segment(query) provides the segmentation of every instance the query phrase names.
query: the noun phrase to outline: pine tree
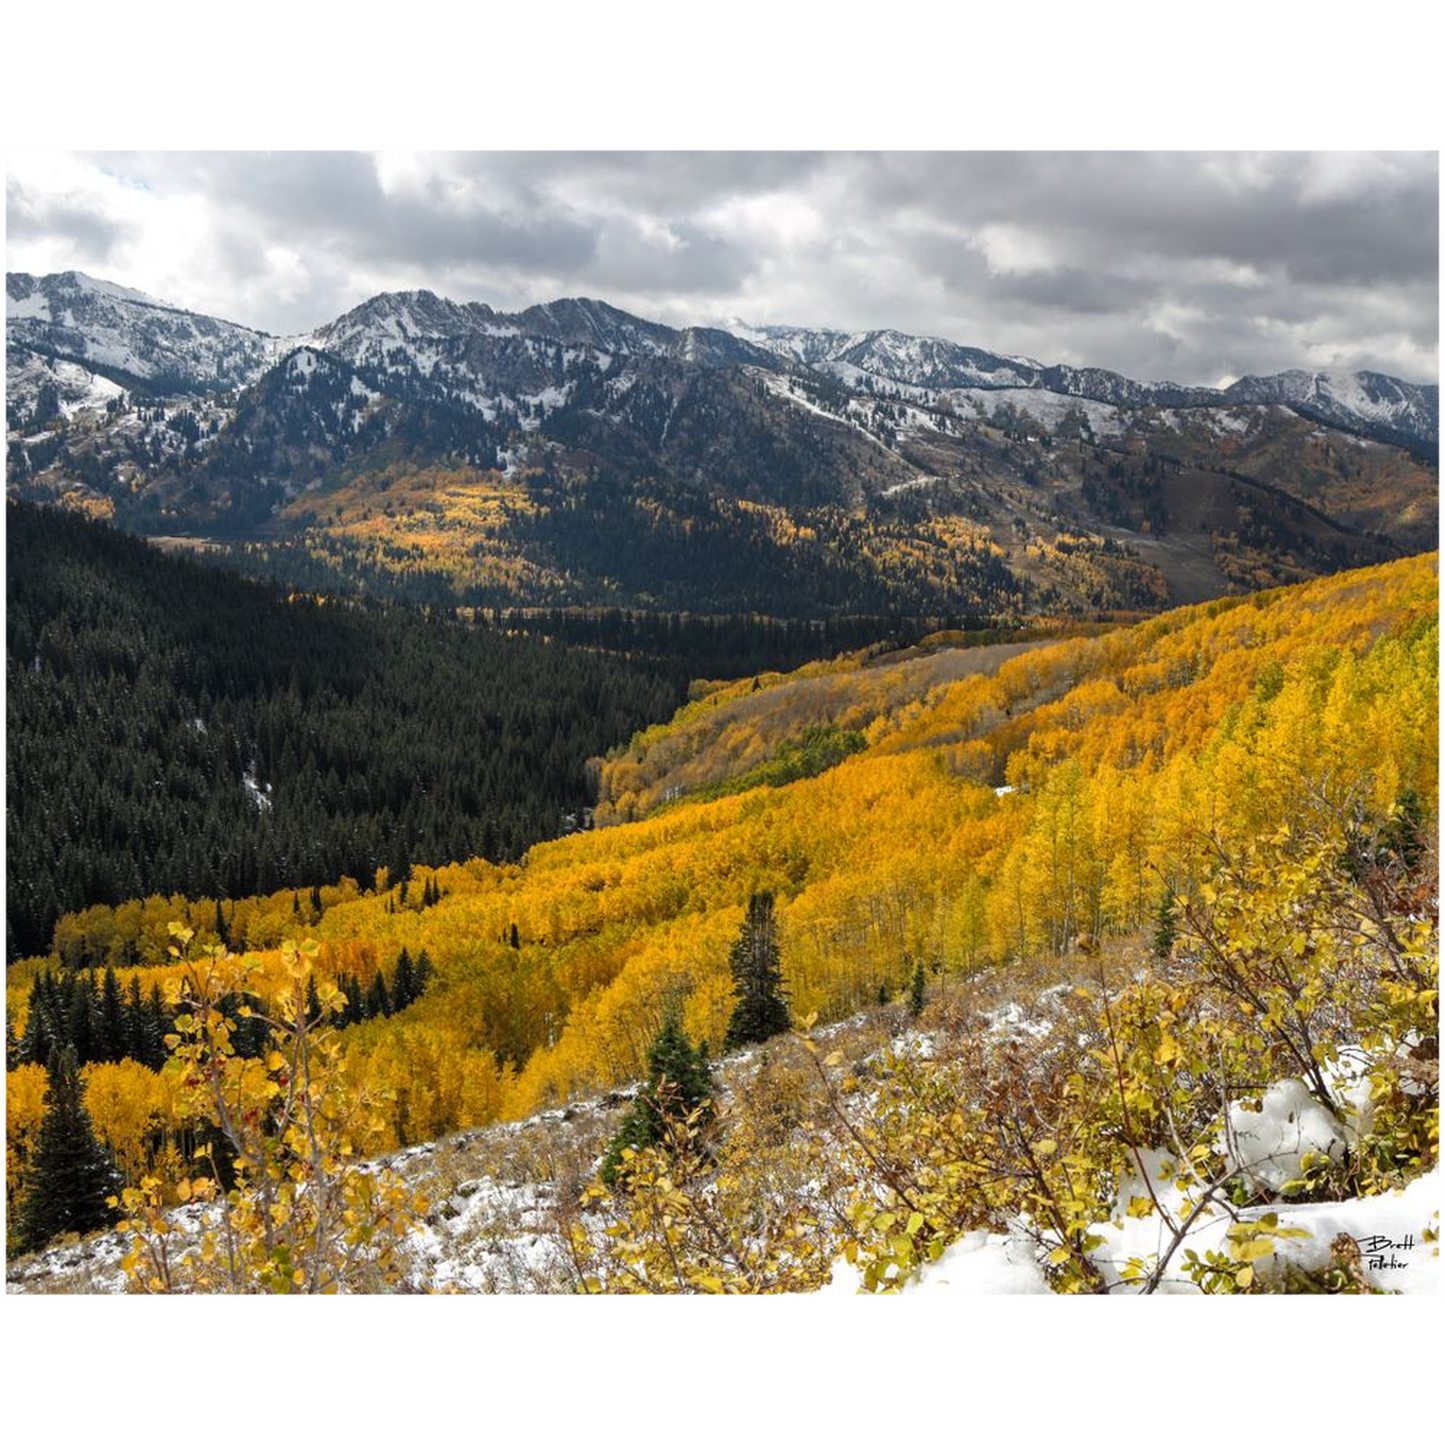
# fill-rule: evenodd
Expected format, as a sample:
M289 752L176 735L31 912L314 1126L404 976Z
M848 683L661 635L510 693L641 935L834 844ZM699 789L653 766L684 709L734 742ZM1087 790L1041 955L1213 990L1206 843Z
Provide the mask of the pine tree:
M127 1032L123 996L113 967L106 966L101 993L96 1041L96 1057L103 1062L117 1062L125 1056L127 1049Z
M391 990L391 1004L393 1012L399 1012L408 1006L417 996L413 966L408 952L404 947L398 958L393 975Z
M364 1022L367 1017L367 1000L358 977L354 975L348 975L343 988L347 1001L345 1018L348 1025Z
M127 1056L148 1063L146 1040L145 1011L138 974L132 974L128 990L125 1014L125 1052Z
M65 1043L75 1050L78 1064L82 1065L96 1060L94 1037L98 1001L92 975L75 973L71 979L67 1013L65 1017Z
M108 1155L99 1142L83 1100L83 1089L74 1050L55 1050L50 1059L46 1110L35 1149L26 1166L17 1237L21 1249L36 1250L60 1233L83 1233L104 1227L116 1216L106 1200L118 1192L122 1182Z
M389 1016L392 1012L392 1004L383 974L378 968L366 997L366 1013L368 1018Z
M1170 956L1177 934L1177 923L1175 905L1172 894L1166 892L1161 900L1156 917L1156 926L1153 942L1153 949L1156 957L1163 959Z
M159 984L153 984L147 1001L144 1033L146 1054L144 1060L151 1068L160 1069L164 1064L168 1054L164 1040L171 1023L171 1016L162 997Z
M694 1048L675 1015L671 1015L648 1052L648 1077L609 1147L599 1175L609 1187L616 1183L623 1166L623 1150L669 1145L673 1138L672 1126L685 1122L697 1112L701 1123L712 1116L712 1077L706 1042Z
M791 1028L791 1018L781 980L780 954L776 938L773 894L765 891L751 895L744 925L730 952L729 963L738 1000L728 1026L725 1045L730 1048L767 1040Z
M48 971L33 980L28 1000L26 1023L19 1045L19 1057L22 1062L45 1063L53 1049L62 1042L62 1034L57 1024L53 993L53 980Z
M913 974L909 992L908 1011L910 1015L915 1018L921 1015L925 1000L926 980L924 966L921 960L916 966Z

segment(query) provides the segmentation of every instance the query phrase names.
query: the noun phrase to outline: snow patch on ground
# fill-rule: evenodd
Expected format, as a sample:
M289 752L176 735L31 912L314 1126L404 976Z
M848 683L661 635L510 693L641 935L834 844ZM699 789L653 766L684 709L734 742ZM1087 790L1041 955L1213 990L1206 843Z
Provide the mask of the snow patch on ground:
M1051 1293L1028 1240L979 1230L961 1236L907 1288L908 1292L928 1292L940 1289L969 1294L1047 1294Z
M248 800L260 811L269 811L272 806L272 786L269 782L262 784L258 778L254 759L242 776L242 785Z
M953 403L957 412L966 416L980 408L985 418L991 417L998 406L1007 402L1051 431L1071 412L1083 413L1096 436L1117 435L1125 429L1125 417L1120 408L1105 403L1034 388L957 388L944 393Z
M1228 1155L1254 1186L1276 1192L1304 1174L1304 1160L1313 1153L1339 1159L1348 1145L1346 1129L1300 1080L1285 1080L1273 1084L1259 1101L1234 1101L1228 1110Z

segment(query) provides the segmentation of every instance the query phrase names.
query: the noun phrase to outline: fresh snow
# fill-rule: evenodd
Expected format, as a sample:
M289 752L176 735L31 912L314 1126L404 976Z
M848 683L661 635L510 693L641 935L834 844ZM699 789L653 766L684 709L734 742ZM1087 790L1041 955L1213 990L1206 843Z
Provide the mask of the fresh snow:
M847 413L841 415L817 405L797 385L796 380L788 376L766 371L749 369L749 374L759 381L769 393L805 412L854 430L895 460L903 460L898 453L857 420L850 407Z
M962 415L975 408L981 409L985 418L991 417L996 407L1006 402L1051 430L1071 412L1080 412L1086 417L1095 436L1117 435L1124 430L1125 416L1121 408L1097 401L1035 388L1017 387L953 388L944 393Z
M242 781L243 789L249 801L261 812L269 811L272 806L272 785L268 782L262 785L258 780L256 763L254 759L243 774Z
M1340 1159L1349 1143L1346 1130L1300 1080L1285 1080L1273 1084L1260 1101L1236 1101L1230 1105L1227 1154L1254 1186L1277 1192L1292 1179L1302 1177L1306 1157L1314 1153Z
M928 1265L904 1286L904 1293L928 1293L939 1290L972 1295L1047 1295L1051 1292L1028 1239L978 1230L966 1233L953 1242L937 1260ZM833 1295L858 1293L862 1283L861 1272L841 1258L835 1264L830 1281L820 1293Z

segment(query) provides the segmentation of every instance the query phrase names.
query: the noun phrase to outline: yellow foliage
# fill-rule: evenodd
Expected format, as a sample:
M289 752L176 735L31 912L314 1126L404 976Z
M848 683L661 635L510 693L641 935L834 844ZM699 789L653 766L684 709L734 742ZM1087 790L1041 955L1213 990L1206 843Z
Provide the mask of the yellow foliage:
M1153 917L1164 891L1189 898L1205 874L1204 835L1239 844L1291 815L1307 783L1352 787L1381 815L1408 794L1436 811L1436 558L1420 557L1246 598L1225 598L1101 634L1035 645L1004 656L861 666L859 660L710 689L607 766L614 811L644 813L662 783L740 765L797 725L826 721L866 728L870 746L817 777L706 802L682 802L624 825L580 833L535 847L519 867L475 861L440 870L445 897L429 909L396 908L394 891L322 890L324 909L303 923L319 940L318 977L390 967L400 950L428 951L436 971L427 993L402 1015L357 1026L337 1036L345 1080L384 1093L381 1127L387 1143L409 1142L636 1077L669 1003L681 1003L690 1036L720 1046L731 1001L725 960L749 893L763 887L776 893L784 976L795 1014L836 1018L905 987L916 965L957 973L1038 953L1069 954L1080 940L1133 931ZM267 997L285 983L281 955L272 951L281 914L311 906L307 893L227 904L235 929L264 940L250 962ZM118 909L65 919L66 937L107 952L137 934ZM203 931L214 921L213 902L181 913ZM149 930L158 905L134 905Z

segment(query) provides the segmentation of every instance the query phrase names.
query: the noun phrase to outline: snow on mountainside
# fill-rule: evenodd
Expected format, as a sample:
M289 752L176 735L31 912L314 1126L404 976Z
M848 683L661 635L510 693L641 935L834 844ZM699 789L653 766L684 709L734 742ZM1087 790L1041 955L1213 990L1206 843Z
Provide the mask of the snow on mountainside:
M47 276L7 274L7 339L9 346L71 361L118 382L140 381L156 392L184 393L250 385L301 343L332 353L360 371L409 375L492 418L500 412L536 413L524 398L558 395L576 372L619 374L648 361L701 370L749 366L775 371L812 372L849 390L932 405L949 393L1032 390L1117 408L1285 405L1315 420L1429 448L1438 443L1438 387L1417 385L1374 372L1318 374L1299 371L1243 379L1224 389L1135 380L1104 369L1058 366L889 329L858 332L785 326L678 329L639 318L599 300L570 297L507 314L477 302L457 303L425 290L382 293L303 337L283 338L194 313L79 272Z
M7 348L24 347L41 355L69 360L117 379L140 381L156 391L181 393L244 385L258 378L287 349L282 341L250 328L177 308L140 293L74 271L42 277L7 272L6 318Z
M935 392L965 386L1031 386L1043 368L1024 358L1007 358L937 338L914 337L891 329L856 333L771 326L760 329L761 344L802 365L833 376L847 384L865 377Z
M1337 373L1312 373L1294 370L1267 377L1246 377L1228 387L1222 395L1231 400L1284 404L1315 418L1347 426L1364 424L1393 430L1409 436L1437 442L1439 425L1438 386L1417 386L1377 372Z
M429 375L440 343L448 343L454 352L470 346L477 361L491 351L506 353L497 343L521 337L543 339L587 351L590 359L620 357L658 357L700 366L777 365L770 353L724 331L702 328L679 330L640 319L602 302L585 298L554 301L514 314L498 312L483 303L456 303L424 290L380 294L318 330L310 338L316 345L340 354L355 365L373 365L395 370L409 363Z
M795 365L826 374L847 387L924 401L951 392L1026 388L1118 407L1223 407L1240 404L1279 404L1345 428L1391 432L1420 443L1438 444L1438 386L1417 385L1372 372L1325 374L1291 371L1268 377L1247 377L1224 389L1161 382L1140 382L1103 369L1045 365L1027 358L999 355L938 338L917 337L886 329L859 333L782 326L748 327L738 324L736 333Z
M125 389L113 381L75 362L57 359L17 346L7 350L6 371L6 395L12 399L22 396L39 399L44 388L51 388L54 402L47 395L46 408L51 414L68 417L82 410L103 408L113 400L125 396Z
M574 1293L578 1266L567 1236L579 1223L599 1246L605 1240L609 1217L577 1211L575 1187L595 1175L607 1146L638 1090L634 1083L508 1122L474 1128L406 1147L362 1168L391 1170L433 1203L403 1244L407 1290L419 1292L537 1294ZM1375 1249L1362 1248L1361 1274L1370 1288L1387 1294L1435 1294L1440 1286L1440 1259L1429 1232L1437 1228L1442 1186L1438 1166L1391 1193L1319 1203L1279 1202L1236 1210L1206 1209L1192 1222L1191 1244L1218 1249L1233 1215L1250 1220L1274 1210L1290 1234L1257 1270L1262 1279L1278 1282L1289 1267L1322 1272L1332 1264L1332 1244L1343 1233ZM848 1154L842 1135L876 1110L878 1065L888 1057L930 1061L960 1048L954 1029L912 1025L893 1004L814 1030L813 1043L846 1056L858 1087L847 1093L843 1116L802 1123L798 1138L811 1129L836 1130L838 1159ZM1049 1294L1047 1252L1022 1226L1005 1233L967 1229L903 1285L906 1292L947 1290L956 1295ZM128 1248L123 1234L101 1232L9 1261L5 1288L15 1294L122 1293L128 1284L119 1263ZM978 1016L967 1048L995 1051L1054 1046L1076 1018L1066 1004L1077 990L1066 983L1008 998L1005 985L984 977L978 986L996 996ZM1161 1216L1129 1209L1144 1190L1138 1176L1120 1180L1115 1219L1095 1226L1091 1255L1110 1296L1135 1297L1142 1286L1126 1269L1130 1258L1153 1261L1170 1245ZM733 1054L716 1065L717 1102L725 1120L746 1104L768 1064L767 1050L751 1049ZM1286 1178L1315 1144L1302 1117L1278 1110L1279 1134L1244 1145L1258 1161L1279 1164ZM1152 1190L1172 1224L1182 1217L1187 1197L1166 1150L1144 1156L1158 1180ZM195 1235L215 1218L204 1205L186 1204L169 1212L176 1257L195 1249ZM863 1284L860 1271L838 1255L820 1288L830 1296L857 1294ZM1165 1273L1161 1295L1198 1295L1180 1256ZM1275 1123L1270 1106L1276 1095L1292 1102L1297 1091L1278 1084L1265 1095L1262 1119ZM814 1178L802 1187L821 1193L830 1182ZM784 1212L791 1200L778 1194L771 1203Z

